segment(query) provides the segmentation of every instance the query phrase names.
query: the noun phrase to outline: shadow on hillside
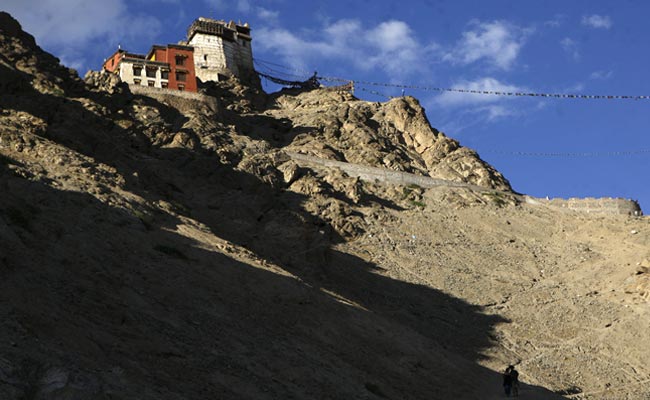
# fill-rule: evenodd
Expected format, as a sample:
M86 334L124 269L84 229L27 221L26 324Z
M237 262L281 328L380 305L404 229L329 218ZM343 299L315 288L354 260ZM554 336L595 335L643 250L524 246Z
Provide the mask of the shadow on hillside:
M447 330L463 335L462 322L452 320L459 317L473 322L473 335L480 339L499 318L484 316L477 308L429 288L393 281L372 274L358 265L343 290L352 293L367 311L338 300L309 282L302 282L245 264L216 251L201 248L191 239L170 231L147 228L137 218L98 201L90 195L58 190L16 177L0 165L0 179L13 189L0 200L0 222L6 222L31 255L10 252L1 271L2 315L4 326L0 343L5 377L0 390L13 390L17 397L30 394L58 398L55 394L90 396L102 393L118 398L213 398L248 398L252 399L333 397L338 398L428 398L435 395L485 399L476 389L467 387L467 379L499 392L499 376L460 356ZM11 208L29 223L22 226L6 214ZM540 388L524 387L525 391L555 398ZM180 222L169 216L158 218L167 227ZM429 307L428 315L409 315L423 307ZM46 384L52 375L66 377L54 384ZM465 337L467 347L477 338ZM339 262L344 255L336 255L332 262Z
M114 390L117 397L162 398L209 398L216 393L225 398L324 398L422 398L467 387L468 377L499 389L499 375L477 365L495 324L506 322L502 317L483 314L482 309L428 287L394 280L376 273L377 267L353 256L333 250L331 246L344 240L323 220L303 210L306 198L263 181L255 176L218 163L217 157L184 149L147 149L155 158L145 160L126 157L123 141L136 135L66 99L33 92L20 94L32 99L16 102L17 108L50 122L49 135L60 143L114 167L128 180L125 189L145 198L151 205L162 200L176 206L176 211L203 223L217 236L250 250L255 256L272 262L301 279L297 280L248 265L225 255L226 249L211 250L175 232L180 218L151 209L151 219L145 223L121 209L113 208L87 194L60 191L12 176L0 162L1 175L12 182L12 195L0 198L5 221L10 205L31 222L26 226L11 225L27 248L34 249L28 260L11 259L12 268L2 271L3 320L10 321L2 354L24 366L11 369L17 388L27 397L42 390L37 387L52 368L68 368L87 391ZM85 126L71 126L61 111L82 113ZM473 387L465 398L481 398L481 389ZM28 200L39 212L19 209ZM539 394L547 393L541 388L529 388Z

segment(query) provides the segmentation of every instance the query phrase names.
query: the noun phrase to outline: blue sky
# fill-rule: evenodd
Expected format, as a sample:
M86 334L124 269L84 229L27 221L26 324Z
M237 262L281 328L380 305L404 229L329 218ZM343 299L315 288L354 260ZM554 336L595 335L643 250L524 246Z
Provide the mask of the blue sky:
M152 44L174 43L182 39L193 18L203 16L251 23L254 56L288 78L308 77L315 69L321 75L369 82L483 90L612 95L650 95L650 81L648 77L650 30L650 2L642 0L529 0L427 0L403 2L380 0L317 1L273 0L123 0L101 1L75 0L3 0L0 8L13 14L40 44L83 75L87 69L96 69L119 45L133 52L146 52ZM407 89L405 93L419 98L433 126L475 150L509 179L516 191L542 197L625 197L639 200L645 211L650 213L650 111L650 100L607 100L551 99L462 94ZM357 96L374 101L402 94L399 88L357 84Z

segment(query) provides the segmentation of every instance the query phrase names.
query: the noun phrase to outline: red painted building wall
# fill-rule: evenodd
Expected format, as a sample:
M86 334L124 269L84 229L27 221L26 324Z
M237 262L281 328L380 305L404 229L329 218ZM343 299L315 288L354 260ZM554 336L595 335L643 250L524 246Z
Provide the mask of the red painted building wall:
M118 50L109 58L104 62L103 68L110 72L115 72L119 67L119 63L122 57L123 51L119 50Z
M155 61L169 64L168 89L175 90L183 90L193 92L197 92L197 82L194 64L193 47L171 44L166 46L154 45L146 56L129 53L124 50L118 50L109 58L104 62L103 67L106 71L119 73L119 69L120 63L124 57L142 59L142 63L146 67L147 61Z
M153 60L168 63L170 67L168 87L174 90L179 90L182 84L184 91L197 92L197 82L195 73L193 53L193 48L188 46L174 45L170 45L164 46L153 46L147 56L147 60ZM180 80L176 78L183 78L184 75L184 80Z

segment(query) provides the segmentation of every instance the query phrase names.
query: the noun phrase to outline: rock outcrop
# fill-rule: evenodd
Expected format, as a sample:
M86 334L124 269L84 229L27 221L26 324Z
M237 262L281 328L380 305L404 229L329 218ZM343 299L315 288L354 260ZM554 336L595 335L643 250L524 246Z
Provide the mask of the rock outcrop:
M287 133L296 135L286 149L325 158L400 171L473 184L488 188L511 191L509 182L495 169L481 160L476 153L431 127L423 109L415 98L409 97L396 98L386 103L375 103L355 100L349 93L321 90L298 93L280 94L273 98L277 108L267 112L271 116L292 120L293 126Z
M18 22L5 12L0 12L0 26L2 37L2 56L0 60L0 89L5 97L23 89L30 87L40 92L60 96L64 95L71 96L80 91L82 86L75 71L60 65L59 60L36 45L34 37L22 30Z

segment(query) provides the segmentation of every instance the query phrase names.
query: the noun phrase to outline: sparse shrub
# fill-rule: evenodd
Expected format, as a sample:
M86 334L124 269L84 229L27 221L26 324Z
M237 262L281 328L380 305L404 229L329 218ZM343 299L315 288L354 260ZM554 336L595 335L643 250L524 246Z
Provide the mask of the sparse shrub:
M410 184L402 188L402 200L406 199L407 198L413 194L418 195L420 194L423 188L420 186L416 184Z
M5 213L9 220L9 222L13 224L28 230L30 229L30 218L24 212L17 208L13 207L10 207L5 210Z
M499 192L485 192L487 193L483 193L483 196L487 197L492 203L498 207L502 207L506 205L508 203L507 202L503 194Z
M135 209L134 211L133 209L133 215L141 221L147 230L151 230L153 227L153 217L149 214L143 211Z
M378 385L374 384L375 383L366 382L364 386L365 386L366 390L367 390L377 396L384 398L386 398L386 396L383 392Z
M571 396L572 395L576 395L582 393L582 389L579 387L575 386L571 386L567 388L562 390L557 391L555 392L561 395L567 395Z
M423 202L415 200L411 200L411 204L416 207L425 208L426 206L427 205Z
M189 216L191 212L189 208L183 204L179 202L174 200L169 200L170 204L177 210L178 210L180 214L187 215Z
M63 97L65 96L65 92L61 89L57 87L52 89L52 94L55 96L59 97Z
M402 200L403 200L409 197L413 191L413 189L408 187L403 187L402 190Z
M155 250L172 257L175 258L183 260L187 260L188 258L187 257L184 253L177 249L173 247L165 245L158 245L154 246Z
M38 208L29 205L25 205L21 208L11 207L11 206L4 210L0 210L2 212L7 216L9 222L14 225L22 228L28 231L31 231L31 224L39 210Z

